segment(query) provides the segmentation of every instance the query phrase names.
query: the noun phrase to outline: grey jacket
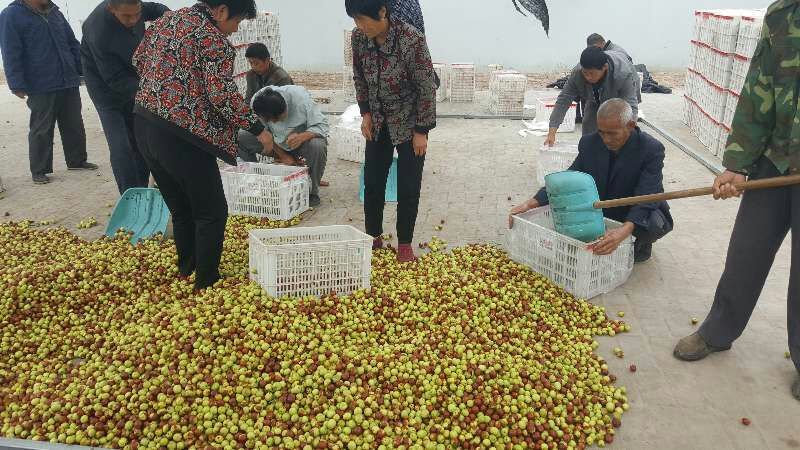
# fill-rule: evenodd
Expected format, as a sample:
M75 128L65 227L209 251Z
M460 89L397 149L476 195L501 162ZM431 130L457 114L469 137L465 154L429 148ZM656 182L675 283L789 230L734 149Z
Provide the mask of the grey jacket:
M603 49L605 51L614 51L626 55L628 59L632 62L633 62L633 60L631 56L624 48L617 44L612 42L613 41L608 41Z
M579 98L584 99L585 105L582 126L583 136L597 131L596 113L600 105L607 100L614 98L620 98L628 102L631 106L635 116L638 116L639 92L640 91L638 74L635 68L624 54L612 51L607 51L609 67L608 73L603 81L600 96L600 103L596 102L593 92L592 85L586 82L582 74L580 64L574 68L557 100L550 118L549 128L557 128L561 125L572 102Z

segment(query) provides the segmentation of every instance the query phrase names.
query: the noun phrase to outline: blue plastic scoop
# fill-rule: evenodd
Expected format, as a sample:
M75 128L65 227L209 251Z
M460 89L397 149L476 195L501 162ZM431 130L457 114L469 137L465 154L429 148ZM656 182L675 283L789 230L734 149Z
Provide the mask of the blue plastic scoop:
M712 187L701 188L638 196L612 200L600 201L596 185L594 179L586 173L574 171L566 171L549 174L545 178L545 183L550 203L552 216L556 232L585 242L592 242L605 234L605 225L602 209L636 205L677 199L710 195L714 192ZM777 177L743 182L735 184L736 190L741 191L774 188L800 184L800 174Z
M159 190L148 188L131 188L126 191L115 207L106 229L105 235L112 238L120 228L133 233L130 239L131 243L135 244L144 239L152 237L159 233L165 234L169 220L170 214Z

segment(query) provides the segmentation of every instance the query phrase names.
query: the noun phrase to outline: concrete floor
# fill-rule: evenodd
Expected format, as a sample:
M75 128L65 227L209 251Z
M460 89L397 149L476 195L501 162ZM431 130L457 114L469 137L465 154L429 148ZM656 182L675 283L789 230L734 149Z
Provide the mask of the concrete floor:
M627 386L632 405L613 447L623 449L800 449L800 404L789 395L789 384L797 375L791 362L783 357L787 347L785 300L790 257L784 245L747 331L731 350L694 364L681 363L670 355L678 338L692 332L691 317L705 318L721 271L738 201L717 202L703 198L672 202L677 229L655 247L653 260L636 267L627 285L592 301L607 307L610 315L623 310L634 332L601 340L600 354L606 357L621 386ZM520 137L521 121L442 119L431 137L416 239L424 242L436 234L454 246L475 242L505 243L507 212L512 206L531 196L537 188L535 172L538 148L543 138ZM3 90L0 94L0 175L8 189L0 203L0 220L18 219L53 220L87 238L100 236L117 193L109 165L108 152L95 110L84 94L90 160L101 165L99 173L66 172L59 141L56 146L54 183L44 186L33 186L28 171L26 134L28 115L24 103ZM325 178L332 184L322 191L323 205L305 216L304 225L351 223L363 228L363 215L358 196L358 165L331 158ZM713 180L710 171L668 143L664 182L669 190L708 185ZM681 124L681 92L671 95L645 95L644 106L648 120L662 125L686 143L699 149L700 145ZM90 216L96 217L101 225L89 230L75 230L77 223ZM389 206L386 215L386 233L394 233L395 207ZM610 349L620 346L625 352L625 360L616 359ZM565 141L577 141L578 134L558 135ZM743 416L753 420L749 428L739 424ZM444 218L446 225L440 233L434 229ZM627 370L632 363L639 367L635 375ZM485 114L479 106L466 114Z

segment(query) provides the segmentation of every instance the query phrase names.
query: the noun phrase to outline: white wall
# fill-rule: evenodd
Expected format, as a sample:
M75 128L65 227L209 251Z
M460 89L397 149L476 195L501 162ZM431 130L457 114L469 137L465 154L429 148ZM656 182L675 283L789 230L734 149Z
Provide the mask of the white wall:
M551 33L548 40L536 19L519 15L514 8L511 0L421 0L426 22L429 43L434 59L447 62L474 62L481 65L497 63L523 70L540 70L559 69L573 66L585 44L585 37L592 32L598 32L626 48L638 62L645 63L652 69L683 69L687 62L687 50L693 24L693 10L710 8L763 8L769 5L769 0L593 0L550 0ZM284 62L287 69L338 70L342 65L342 30L353 25L344 12L344 0L257 0L259 8L279 13L282 25ZM54 0L69 12L72 23L87 15L96 4L94 0ZM193 4L193 0L161 0L172 8Z

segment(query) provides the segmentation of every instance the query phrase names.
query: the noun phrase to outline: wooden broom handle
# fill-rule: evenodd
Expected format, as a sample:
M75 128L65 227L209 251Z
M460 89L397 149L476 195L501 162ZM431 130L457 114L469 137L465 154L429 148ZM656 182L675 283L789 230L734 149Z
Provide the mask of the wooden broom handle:
M713 187L708 187L704 188L700 188L647 195L595 202L592 206L596 209L604 209L643 204L685 198L709 195L713 194ZM800 175L791 175L743 182L735 184L736 190L741 191L774 188L800 184Z

